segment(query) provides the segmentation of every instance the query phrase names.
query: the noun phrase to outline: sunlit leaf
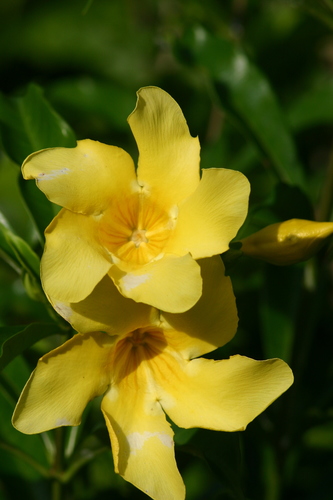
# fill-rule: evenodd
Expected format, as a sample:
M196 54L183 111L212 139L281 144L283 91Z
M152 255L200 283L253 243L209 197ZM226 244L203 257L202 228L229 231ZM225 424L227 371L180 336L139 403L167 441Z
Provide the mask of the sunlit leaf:
M26 241L18 236L12 231L8 222L0 211L0 249L3 256L18 272L23 271L27 272L33 277L39 278L39 271L40 263L39 258Z
M12 97L8 97L0 93L0 129L3 146L8 154L16 163L21 164L28 155L38 150L50 147L64 146L69 147L75 146L75 138L74 134L68 125L52 108L43 96L42 90L36 84L31 84L23 96Z
M201 27L191 30L178 46L178 52L183 60L195 67L201 68L212 82L217 96L220 103L225 110L254 141L273 168L281 181L304 188L304 178L302 168L298 161L294 144L285 119L276 97L267 79L255 65L250 61L245 52L229 39L212 36Z
M46 300L40 284L40 260L37 254L32 249L27 242L12 231L8 222L0 211L0 256L21 276L23 284L30 298L43 302Z
M76 143L74 134L67 123L59 116L43 96L43 92L38 86L31 84L23 96L8 97L0 93L0 134L3 146L7 153L16 163L21 164L27 156L35 151L49 147L74 147ZM20 181L20 187L24 199L36 225L41 243L43 246L43 233L46 227L55 215L54 207L36 187L33 182L26 182Z

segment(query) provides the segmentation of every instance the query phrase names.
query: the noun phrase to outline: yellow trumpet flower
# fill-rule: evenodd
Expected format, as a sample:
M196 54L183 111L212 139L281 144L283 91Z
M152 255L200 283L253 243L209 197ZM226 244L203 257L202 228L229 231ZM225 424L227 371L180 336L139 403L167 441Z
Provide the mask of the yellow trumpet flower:
M249 183L241 173L225 169L205 169L200 179L200 140L191 136L186 121L180 108L170 95L157 87L146 87L139 90L136 108L128 119L139 150L139 157L137 170L131 157L122 149L90 140L78 141L76 148L51 148L34 153L25 160L22 169L24 179L36 179L37 185L52 202L64 207L45 231L46 244L41 266L41 276L44 289L47 295L60 301L78 302L86 298L104 277L108 276L124 296L173 313L186 311L196 303L202 293L202 281L197 260L225 252L246 217L248 205Z
M80 303L72 304L58 303L56 307L71 323L82 331L61 346L42 357L22 392L13 416L13 424L19 431L29 434L37 433L62 426L79 425L84 408L92 398L104 394L101 405L111 442L115 471L155 500L185 500L185 487L175 461L173 432L166 415L179 426L184 428L201 427L215 430L230 431L244 430L249 423L293 383L293 375L287 364L278 359L259 361L237 355L227 359L216 361L199 357L228 342L235 334L238 318L230 279L224 276L224 267L219 256L199 261L203 280L203 294L193 308L181 314L162 312L144 304L138 304L120 295L112 281L105 277L89 296Z

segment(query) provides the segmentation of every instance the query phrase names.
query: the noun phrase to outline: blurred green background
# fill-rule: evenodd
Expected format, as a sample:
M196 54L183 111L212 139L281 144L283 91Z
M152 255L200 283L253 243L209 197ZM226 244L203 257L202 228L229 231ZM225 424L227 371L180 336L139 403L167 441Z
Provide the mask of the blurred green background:
M0 0L0 240L0 344L3 348L0 381L0 500L87 499L143 499L148 497L114 474L108 436L97 400L90 405L78 430L63 429L40 436L24 436L12 428L10 420L17 399L38 358L71 334L50 309L40 291L37 262L42 252L43 230L57 211L36 189L33 182L22 182L19 166L27 155L46 146L72 145L76 139L90 138L125 148L136 159L137 151L126 120L136 103L136 92L141 86L156 85L169 92L181 106L193 135L199 135L202 148L202 167L223 167L242 171L250 180L252 189L248 219L238 235L243 237L271 223L293 218L333 221L333 4L331 0L140 0ZM258 359L280 357L289 363L295 374L294 386L251 424L245 432L232 434L176 429L176 459L187 488L187 500L331 500L333 496L333 430L332 247L329 241L318 256L303 264L279 268L243 257L227 265L234 285L240 320L238 334L228 345L209 355L216 359L238 353ZM61 460L63 469L61 495L52 473L55 460ZM64 456L55 458L55 446L62 441Z

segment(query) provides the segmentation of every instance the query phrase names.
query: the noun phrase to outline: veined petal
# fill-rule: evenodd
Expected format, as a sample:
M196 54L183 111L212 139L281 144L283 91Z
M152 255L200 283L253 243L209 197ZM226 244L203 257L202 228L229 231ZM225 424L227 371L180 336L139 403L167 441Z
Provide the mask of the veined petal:
M78 213L93 214L98 214L104 211L112 197L123 190L130 193L132 183L136 184L136 175L133 161L127 153L120 148L103 144L97 141L89 140L78 141L76 148L53 148L39 151L29 156L23 164L22 171L25 179L35 179L38 186L52 202Z
M27 434L32 434L67 425L75 426L80 424L82 412L91 399L105 392L110 382L109 373L105 370L114 340L106 333L96 332L92 334L86 335L78 334L61 346L42 357L23 390L14 412L12 421L15 428Z
M125 296L139 302L143 302L159 309L170 312L177 313L187 310L195 304L201 296L202 290L202 282L199 265L194 261L190 255L179 257L169 255L145 265L137 269L127 273L114 266L110 269L109 274L120 291Z
M138 98L135 110L129 117L128 121L139 148L138 178L139 184L144 186L149 191L153 192L155 197L166 207L176 204L188 197L196 188L199 183L200 145L198 139L191 136L184 116L179 106L169 94L156 87L147 87L137 91Z
M179 367L174 376L168 370L168 378L164 378L162 371L157 382L162 388L159 400L164 410L177 425L184 428L199 427L223 431L235 431L244 430L249 423L277 398L290 387L293 381L293 375L287 364L279 359L271 359L263 361L258 361L237 355L226 360L216 361L201 358L190 361Z
M230 241L235 237L247 214L250 186L246 177L239 172L225 169L208 169L202 171L202 178L197 189L179 208L179 213L176 227L173 235L166 245L165 251L179 255L183 255L189 252L196 259L208 257L222 253L228 249Z
M109 276L105 276L86 299L77 303L67 303L55 302L52 304L59 314L72 324L74 329L82 333L101 330L105 331L111 335L116 335L120 336L138 328L153 324L157 321L158 311L150 306L136 302L121 295Z
M203 292L198 302L186 312L178 314L161 313L171 328L165 327L168 344L181 354L186 360L203 355L227 343L236 333L238 321L236 303L230 278L224 275L225 271L220 255L206 259L202 259L197 262L200 266L203 283Z
M41 263L41 277L44 289L51 301L77 302L85 298L93 290L96 285L109 271L111 264L106 252L96 239L96 224L93 218L88 216L75 213L62 209L45 231L46 241L45 249Z
M170 425L167 421L154 392L153 387L148 383L144 363L143 361L136 370L132 372L116 386L111 387L103 399L102 408L110 436L115 467L115 471L138 488L155 500L183 500L185 496L185 488L177 467L174 454L173 432Z

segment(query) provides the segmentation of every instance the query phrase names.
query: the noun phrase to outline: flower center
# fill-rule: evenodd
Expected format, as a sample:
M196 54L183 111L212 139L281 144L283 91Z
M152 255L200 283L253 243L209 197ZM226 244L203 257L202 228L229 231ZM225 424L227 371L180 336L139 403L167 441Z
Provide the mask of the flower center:
M143 362L148 362L161 353L167 345L164 335L162 330L156 327L149 327L147 328L140 328L135 330L117 342L113 352L113 371L115 378L115 383L117 383L134 373Z
M133 231L133 232L130 239L134 243L137 248L139 247L141 243L149 243L149 241L146 236L146 232L148 231L144 230L137 229Z
M152 201L141 193L136 193L130 197L113 202L104 214L99 223L99 238L101 243L109 252L122 261L136 265L142 265L149 262L161 254L169 238L174 225L174 220L157 204Z

